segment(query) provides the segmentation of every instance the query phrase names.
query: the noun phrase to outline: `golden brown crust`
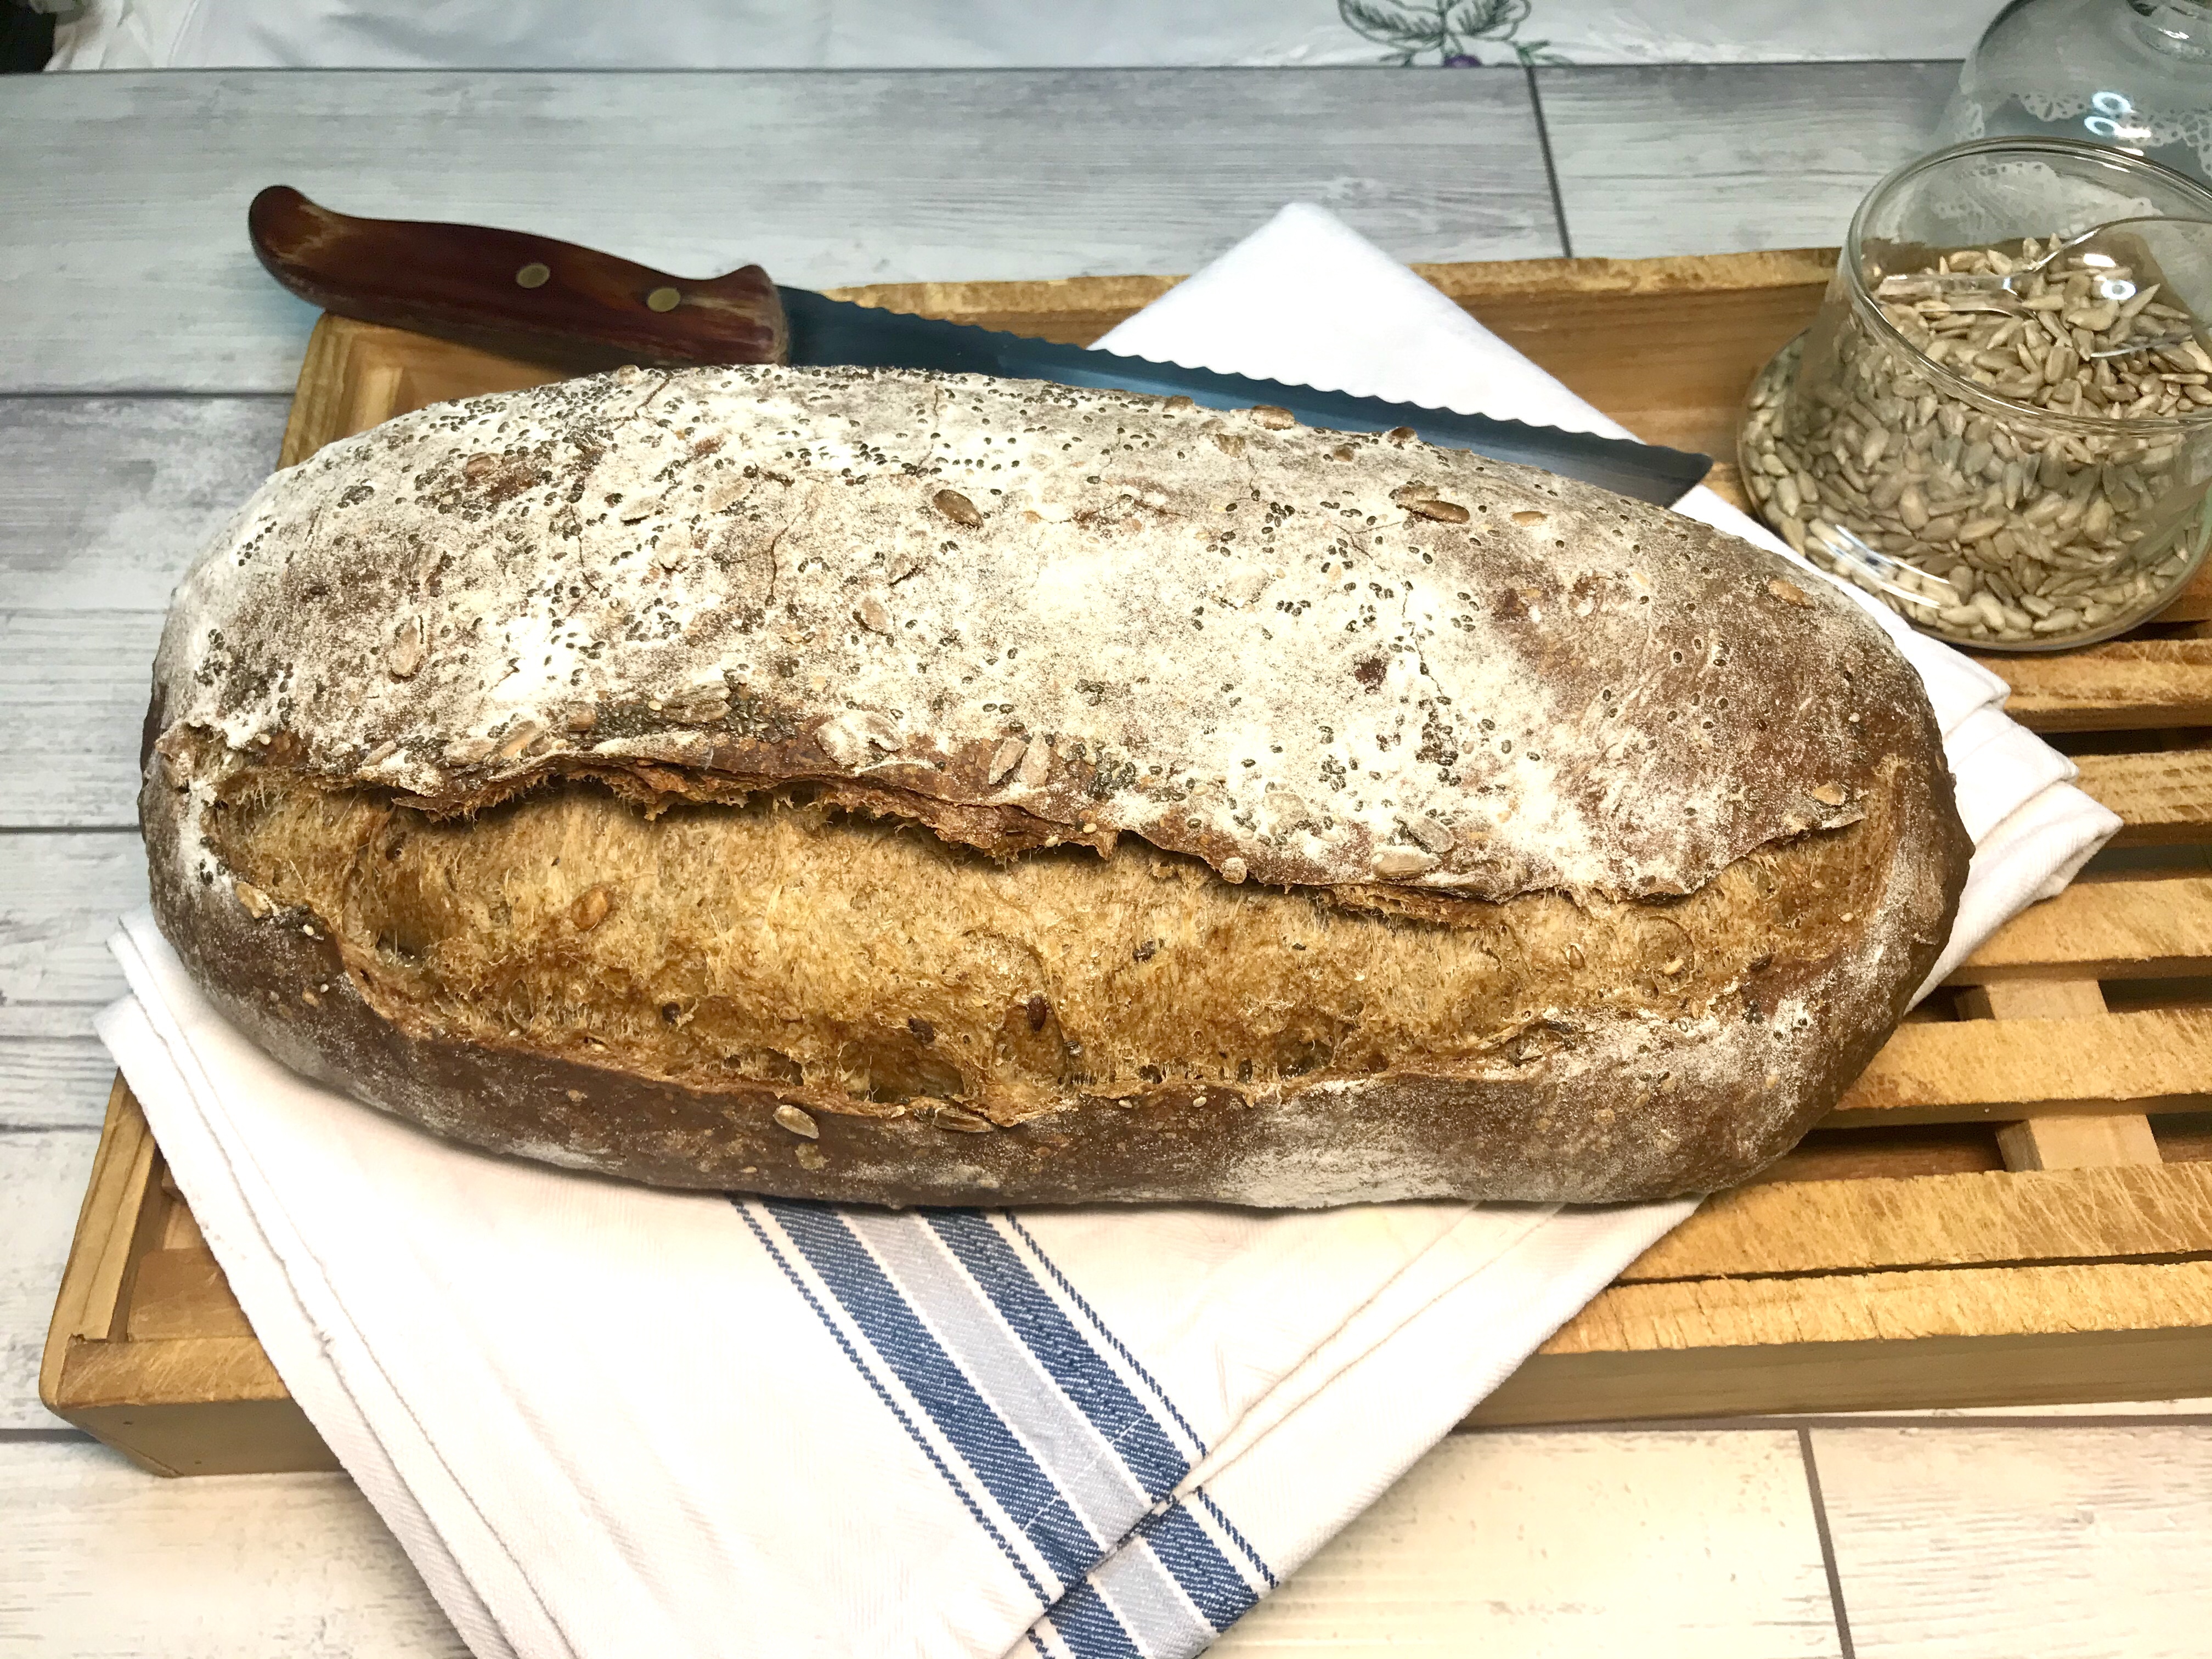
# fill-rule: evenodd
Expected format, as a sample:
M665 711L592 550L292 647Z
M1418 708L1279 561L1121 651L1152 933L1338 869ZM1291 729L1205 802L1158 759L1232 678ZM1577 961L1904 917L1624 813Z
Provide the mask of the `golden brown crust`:
M909 376L738 371L641 382L611 378L411 416L274 480L185 586L158 665L143 814L161 925L220 1007L290 1065L476 1145L652 1181L896 1203L1188 1199L1289 1206L1402 1197L1629 1200L1726 1185L1784 1151L1829 1106L1899 1017L1947 934L1968 858L1925 694L1883 635L1844 598L1705 526L1518 469L1115 397ZM936 927L808 927L766 899L746 860ZM764 559L730 556L764 477L793 489ZM749 480L726 507L669 506L705 457ZM786 969L754 972L734 936L751 925L775 932ZM1269 957L1267 937L1326 931L1328 963ZM813 804L782 814L748 799L796 787ZM1206 975L1203 940L1231 951L1235 970ZM621 516L641 478L656 488L651 511ZM1229 503L1264 520L1224 538Z

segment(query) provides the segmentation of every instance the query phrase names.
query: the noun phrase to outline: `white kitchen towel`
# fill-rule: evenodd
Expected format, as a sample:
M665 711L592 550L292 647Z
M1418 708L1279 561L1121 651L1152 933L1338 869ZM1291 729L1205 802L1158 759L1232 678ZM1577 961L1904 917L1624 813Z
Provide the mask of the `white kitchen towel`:
M480 1657L629 1655L1181 1656L1198 1651L1383 1489L1618 1272L1693 1207L1410 1204L1277 1215L1202 1206L905 1213L653 1190L471 1152L336 1096L276 1066L212 1012L143 911L114 940L132 992L100 1024L205 1234L279 1370ZM1421 283L1316 210L1292 210L1115 336L1115 343L1170 357L1271 306L1278 320L1221 366L1510 413L1521 384L1531 414L1562 420L1550 382ZM1990 924L2069 872L2109 823L2057 779L2066 765L1996 712L1990 678L1942 652L1928 672L1982 837L1975 864ZM1317 313L1265 277L1279 259L1350 304ZM1325 317L1361 320L1361 349L1328 374Z

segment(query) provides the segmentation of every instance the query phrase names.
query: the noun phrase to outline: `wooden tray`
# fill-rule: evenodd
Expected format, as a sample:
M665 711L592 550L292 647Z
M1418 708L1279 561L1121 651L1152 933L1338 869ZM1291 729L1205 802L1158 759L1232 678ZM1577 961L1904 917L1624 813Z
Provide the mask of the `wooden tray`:
M1902 1027L1824 1127L1757 1183L1717 1198L1634 1265L1480 1407L1474 1420L1494 1424L2152 1398L2212 1391L2212 576L2131 638L2063 656L1989 661L2015 686L2012 711L2079 754L2084 786L2121 815L2136 852L2014 921ZM118 1082L45 1353L40 1393L52 1409L161 1474L331 1468L332 1460L269 1364L167 1175L135 1102ZM1644 435L1722 456L1714 487L1735 496L1732 434L1737 400L1759 366L1811 316L1833 261L1815 251L1681 259L1543 261L1425 267L1422 273L1523 351ZM325 318L309 344L281 458L289 465L335 439L427 402L548 380L550 372L408 333ZM1086 343L1175 280L1125 276L1026 283L928 284L845 290L845 297Z

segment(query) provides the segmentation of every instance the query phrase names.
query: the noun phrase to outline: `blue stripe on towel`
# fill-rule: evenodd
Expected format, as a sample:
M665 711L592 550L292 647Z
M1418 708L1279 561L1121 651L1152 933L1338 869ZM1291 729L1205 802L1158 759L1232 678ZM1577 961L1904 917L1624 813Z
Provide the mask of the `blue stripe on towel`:
M1189 1463L1115 1370L1080 1334L988 1219L973 1211L928 1212L927 1221L1066 1397L1111 1445L1153 1502L1169 1495L1188 1472Z
M1001 1212L1010 1230L1024 1242L1053 1279L1133 1372L1150 1389L1202 1457L1210 1449L1160 1385L1127 1346L1104 1324L1092 1307L1042 1249L1041 1244L1012 1210Z
M1094 1586L1086 1582L1075 1584L1046 1616L1054 1632L1079 1659L1146 1659L1115 1613Z
M931 1212L929 1222L1066 1394L1116 1449L1156 1501L1170 1493L1188 1472L1189 1464L1121 1376L1073 1324L987 1218L974 1212ZM1255 1605L1257 1598L1241 1571L1180 1504L1138 1528L1177 1584L1218 1633ZM1006 1219L1099 1333L1144 1380L1194 1443L1204 1445L1167 1395L1052 1263L1034 1237L1010 1212ZM1210 1496L1201 1489L1194 1495L1250 1560L1267 1586L1275 1584L1274 1574Z
M1149 1547L1216 1632L1222 1632L1256 1603L1258 1597L1229 1559L1185 1507L1177 1503L1140 1528L1136 1537Z
M1275 1587L1279 1582L1272 1569L1237 1527L1214 1498L1201 1486L1194 1489L1192 1495L1235 1543L1261 1576L1267 1586Z
M994 1500L1036 1547L1062 1586L1078 1586L1103 1552L1029 1451L955 1363L842 1218L830 1207L801 1201L769 1199L762 1200L890 1368L959 1453Z
M768 1254L825 1326L842 1352L960 1498L973 1517L1004 1553L1041 1603L1049 1605L1052 1599L1030 1568L914 1423L850 1344L846 1336L783 1255L739 1195L732 1194L733 1205Z

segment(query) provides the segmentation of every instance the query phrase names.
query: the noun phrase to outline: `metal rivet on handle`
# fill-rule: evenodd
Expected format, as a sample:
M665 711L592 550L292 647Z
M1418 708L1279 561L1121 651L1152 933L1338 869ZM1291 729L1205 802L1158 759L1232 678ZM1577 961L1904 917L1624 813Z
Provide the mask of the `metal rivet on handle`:
M518 285L526 289L533 289L545 284L550 279L551 274L549 267L542 262L531 262L520 268L515 274L514 280Z
M648 308L656 313L665 313L673 309L679 304L682 297L678 290L672 286L664 286L650 292L645 300Z

